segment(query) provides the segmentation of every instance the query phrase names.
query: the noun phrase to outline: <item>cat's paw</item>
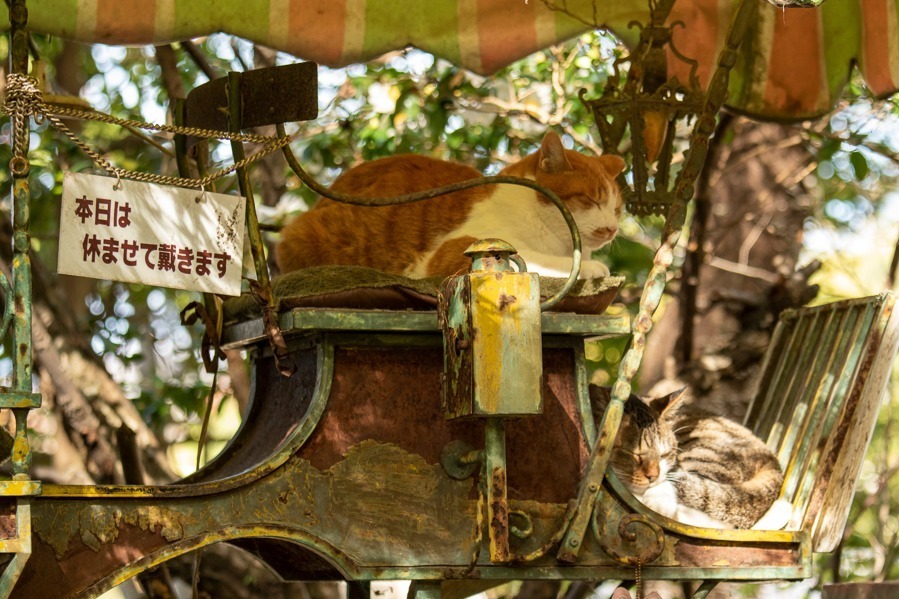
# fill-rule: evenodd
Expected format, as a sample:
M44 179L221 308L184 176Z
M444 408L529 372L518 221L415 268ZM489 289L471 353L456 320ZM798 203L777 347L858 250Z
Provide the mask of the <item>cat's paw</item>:
M638 499L645 505L654 511L666 517L673 518L676 516L678 505L677 491L673 483L668 480L647 489Z
M602 262L595 260L582 260L580 267L579 276L580 279L591 279L608 277L610 274L609 268Z
M752 528L755 530L781 530L789 523L792 516L792 504L784 499L777 499L767 511Z

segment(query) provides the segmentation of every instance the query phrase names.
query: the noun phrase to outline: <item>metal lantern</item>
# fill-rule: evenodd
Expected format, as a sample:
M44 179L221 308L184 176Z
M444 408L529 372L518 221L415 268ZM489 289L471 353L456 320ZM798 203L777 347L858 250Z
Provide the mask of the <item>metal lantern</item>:
M696 74L698 63L682 55L672 43L671 36L674 27L682 24L678 22L666 26L665 21L673 5L673 0L650 0L650 24L646 26L633 22L628 26L641 28L640 42L632 54L617 59L613 64L613 72L599 98L590 100L585 98L586 90L581 90L581 100L592 109L604 151L623 155L622 141L626 128L630 128L633 183L629 183L622 173L617 179L630 212L637 214L667 214L674 199L671 171L677 122L701 113L705 99ZM691 66L688 81L682 83L677 76L668 77L668 50L674 57ZM626 81L621 85L620 65L625 62L631 63Z
M473 243L464 253L472 258L471 272L448 279L442 290L445 306L441 313L444 336L444 368L443 403L447 418L475 416L519 416L542 413L542 357L539 276L527 272L514 247L502 240L488 239ZM519 264L519 272L512 269L513 262Z

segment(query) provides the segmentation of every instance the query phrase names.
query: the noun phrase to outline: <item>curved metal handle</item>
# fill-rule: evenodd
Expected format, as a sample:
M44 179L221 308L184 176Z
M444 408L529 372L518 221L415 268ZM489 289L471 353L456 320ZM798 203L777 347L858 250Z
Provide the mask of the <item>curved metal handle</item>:
M518 267L519 272L523 273L527 273L527 266L524 260L519 254L516 253L509 256L510 260Z
M530 188L542 194L552 202L560 212L571 234L573 249L572 256L573 260L571 272L559 292L539 304L542 312L555 306L570 292L577 280L580 269L582 255L580 233L569 209L554 192L541 186L532 180L519 177L503 176L494 176L468 180L423 191L389 198L364 198L332 191L319 183L301 167L297 158L288 145L281 148L288 164L302 182L315 192L322 196L338 202L361 206L377 206L402 204L429 199L457 191L490 184L512 184ZM284 137L285 133L283 124L276 124L277 135Z

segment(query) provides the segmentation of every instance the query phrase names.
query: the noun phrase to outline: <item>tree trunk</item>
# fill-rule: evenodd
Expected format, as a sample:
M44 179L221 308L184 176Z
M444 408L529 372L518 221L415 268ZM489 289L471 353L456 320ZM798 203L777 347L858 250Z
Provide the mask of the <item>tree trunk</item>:
M740 118L723 118L697 190L696 207L684 266L662 317L649 339L641 382L644 389L655 386L658 393L677 384L689 383L700 403L740 420L748 406L758 370L778 314L787 307L802 305L814 297L817 289L806 284L815 267L796 270L802 240L803 220L810 215L811 200L802 188L802 181L815 167L812 157L789 127L775 124L756 123Z

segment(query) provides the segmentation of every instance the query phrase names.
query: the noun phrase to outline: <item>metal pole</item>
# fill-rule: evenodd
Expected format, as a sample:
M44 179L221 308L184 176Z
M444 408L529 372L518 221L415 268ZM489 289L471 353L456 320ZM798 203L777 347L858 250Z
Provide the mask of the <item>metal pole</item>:
M30 394L32 390L32 287L29 226L30 222L29 190L28 179L30 169L27 158L30 138L30 117L26 115L13 115L14 124L12 136L13 156L10 165L13 181L12 191L13 245L12 281L14 309L13 341L14 353L13 391ZM9 9L11 32L10 73L27 74L28 70L29 35L26 28L27 12L25 0L12 0ZM27 418L29 408L13 408L16 424L16 431L11 461L15 480L28 480L32 456L27 436Z

